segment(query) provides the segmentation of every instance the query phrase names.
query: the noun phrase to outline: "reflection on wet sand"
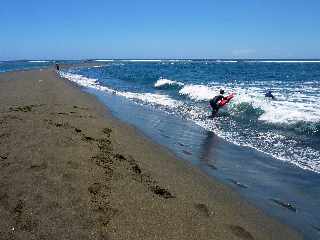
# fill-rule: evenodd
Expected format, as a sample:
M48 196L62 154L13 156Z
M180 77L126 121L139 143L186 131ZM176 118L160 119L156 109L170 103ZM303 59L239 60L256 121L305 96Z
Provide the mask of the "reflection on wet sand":
M200 166L203 167L208 167L215 170L217 169L215 165L215 158L214 158L216 154L215 154L217 147L217 146L219 143L218 138L213 132L207 131L206 133L206 137L205 137L200 149Z

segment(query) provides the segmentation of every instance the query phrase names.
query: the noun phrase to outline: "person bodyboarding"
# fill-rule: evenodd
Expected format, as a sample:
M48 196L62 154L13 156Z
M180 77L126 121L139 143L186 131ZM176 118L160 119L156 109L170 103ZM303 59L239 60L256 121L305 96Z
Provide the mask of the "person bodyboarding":
M271 90L269 90L265 93L265 97L267 98L271 98L272 100L276 100L274 95L273 94Z
M222 89L220 89L220 94L216 96L212 99L209 102L210 105L212 109L212 115L210 116L215 117L218 112L220 107L218 103L224 98L223 93L224 95L224 90Z
M212 109L212 115L209 117L215 117L217 114L220 108L222 107L230 101L234 96L233 92L232 94L231 94L226 97L223 96L224 92L224 90L222 89L220 89L220 94L216 96L212 99L209 102L210 105Z

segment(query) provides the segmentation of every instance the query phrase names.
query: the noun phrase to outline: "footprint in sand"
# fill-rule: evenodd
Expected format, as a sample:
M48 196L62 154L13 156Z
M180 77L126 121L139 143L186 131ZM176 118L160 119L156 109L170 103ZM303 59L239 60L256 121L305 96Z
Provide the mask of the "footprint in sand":
M108 136L109 138L112 131L110 128L105 128L101 131Z
M194 205L197 210L203 215L207 217L209 217L213 214L212 213L206 205L201 203L198 203Z
M8 154L0 154L0 160L6 160L8 158Z
M87 110L90 108L84 107L82 107L74 105L73 108L76 109Z
M234 235L241 239L248 240L254 240L254 239L250 232L249 232L240 226L236 225L229 225L229 227Z
M132 166L132 169L134 173L140 175L142 172L140 168L140 167L136 164Z
M22 214L23 209L25 206L25 202L22 200L18 200L18 201L14 209L13 210L15 214L20 215Z
M90 142L90 141L94 141L95 139L89 136L85 136L85 134L82 139L85 141Z
M10 111L21 112L31 112L33 107L36 105L29 105L27 106L22 106L10 107L9 109Z
M4 206L6 209L9 205L9 197L6 191L4 191L0 189L0 205Z
M150 191L159 196L166 199L175 198L175 196L171 194L168 190L157 185L155 181L149 175L143 174L141 169L134 158L131 156L130 156L127 158L123 156L124 155L117 153L119 154L115 154L115 158L121 161L127 161L131 167L132 172L133 170L134 175L139 176L140 178L141 183L145 185Z
M162 188L157 185L153 185L155 186L150 186L150 190L155 194L161 197L166 199L175 198L175 196L174 196L166 189Z
M123 161L128 160L121 154L117 153L117 155L116 153L114 157L118 160Z
M8 133L1 133L0 136L0 138L7 138L11 135Z
M38 171L43 170L47 168L47 163L45 161L39 160L33 160L31 164L30 169Z
M75 128L75 132L79 133L83 131L82 130L77 128Z
M105 226L107 226L112 219L113 218L119 213L119 211L118 209L107 206L99 206L95 211L95 212L98 216L99 221Z
M67 164L73 169L78 169L79 167L79 163L72 161L68 161Z
M99 183L96 183L92 184L92 185L88 187L88 191L92 194L97 195L95 194L99 193L102 187L103 186Z

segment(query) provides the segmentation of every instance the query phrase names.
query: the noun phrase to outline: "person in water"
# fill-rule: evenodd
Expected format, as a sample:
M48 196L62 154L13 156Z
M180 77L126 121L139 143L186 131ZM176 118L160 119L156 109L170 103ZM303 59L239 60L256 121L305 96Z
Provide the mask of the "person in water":
M265 97L270 98L273 100L275 100L275 99L274 95L273 95L271 90L269 90L265 93Z
M212 117L214 117L218 112L220 107L218 103L220 103L218 102L224 99L223 93L224 95L224 90L222 89L220 89L220 94L216 96L212 99L209 102L212 109Z

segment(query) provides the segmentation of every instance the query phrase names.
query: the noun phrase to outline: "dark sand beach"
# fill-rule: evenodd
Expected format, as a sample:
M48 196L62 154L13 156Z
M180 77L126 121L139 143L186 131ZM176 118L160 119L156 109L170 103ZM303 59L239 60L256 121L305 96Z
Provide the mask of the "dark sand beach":
M0 239L249 239L301 239L297 233L286 226L267 216L261 211L240 198L234 191L209 177L196 168L181 160L165 149L147 139L134 128L115 119L95 97L83 92L76 86L58 77L52 69L14 72L0 74Z

